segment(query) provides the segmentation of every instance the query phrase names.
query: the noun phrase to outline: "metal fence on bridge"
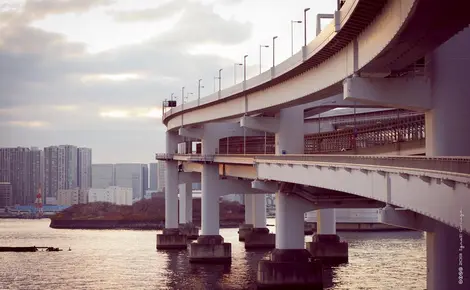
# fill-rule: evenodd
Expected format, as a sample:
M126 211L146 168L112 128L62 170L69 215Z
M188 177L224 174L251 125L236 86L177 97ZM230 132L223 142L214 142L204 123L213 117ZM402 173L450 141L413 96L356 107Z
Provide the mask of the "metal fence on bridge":
M409 141L421 140L425 138L425 121L424 114L418 114L399 118L384 120L380 120L373 124L361 125L355 127L343 128L337 131L305 135L304 139L305 143L304 154L320 154L354 150L355 149L368 148ZM247 136L246 139L242 136L236 136L225 138L219 140L219 154L275 154L275 138L274 134L267 134L264 136ZM246 150L243 149L246 143Z

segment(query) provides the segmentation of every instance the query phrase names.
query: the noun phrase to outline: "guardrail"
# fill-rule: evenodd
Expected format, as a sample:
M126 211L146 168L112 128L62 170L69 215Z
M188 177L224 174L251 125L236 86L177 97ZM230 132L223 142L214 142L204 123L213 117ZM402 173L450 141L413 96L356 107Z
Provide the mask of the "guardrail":
M255 162L265 162L270 160L283 161L309 162L328 163L334 163L358 165L369 165L387 167L395 167L441 171L457 173L470 174L470 157L442 157L398 156L359 155L261 155L255 157Z

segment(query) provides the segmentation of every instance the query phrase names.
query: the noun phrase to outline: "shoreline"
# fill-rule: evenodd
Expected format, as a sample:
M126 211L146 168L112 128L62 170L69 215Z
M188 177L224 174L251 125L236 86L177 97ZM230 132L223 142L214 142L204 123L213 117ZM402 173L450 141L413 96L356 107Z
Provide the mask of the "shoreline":
M77 229L88 230L92 229L101 230L116 230L120 229L129 230L164 230L164 221L137 221L115 220L59 220L51 219L49 227L56 229ZM238 228L241 222L239 221L220 221L220 228ZM196 222L194 226L201 227L200 223Z

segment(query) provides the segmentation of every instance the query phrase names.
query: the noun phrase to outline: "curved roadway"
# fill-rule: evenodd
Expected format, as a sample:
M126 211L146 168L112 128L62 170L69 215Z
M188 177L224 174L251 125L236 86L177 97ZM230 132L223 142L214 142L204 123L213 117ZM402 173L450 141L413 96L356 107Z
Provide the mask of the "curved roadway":
M197 101L190 102L172 109L163 115L163 121L169 130L177 129L183 125L194 125L240 117L311 102L342 93L342 81L356 73L364 76L389 77L402 74L411 65L470 24L470 15L467 11L466 1L448 1L444 4L438 0L348 0L339 11L339 31L335 32L335 21L328 26L310 43L295 55L268 71L244 82L226 89Z

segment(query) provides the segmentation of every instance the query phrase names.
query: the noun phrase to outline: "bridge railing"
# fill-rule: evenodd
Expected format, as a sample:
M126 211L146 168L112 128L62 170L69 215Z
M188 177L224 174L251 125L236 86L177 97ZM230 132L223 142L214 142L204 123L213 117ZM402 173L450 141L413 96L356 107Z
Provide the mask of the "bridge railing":
M469 174L470 174L470 157L442 157L408 156L389 156L367 155L263 155L255 156L255 161L279 160L286 161L335 163L361 165L370 165L384 167L395 167L419 169Z

